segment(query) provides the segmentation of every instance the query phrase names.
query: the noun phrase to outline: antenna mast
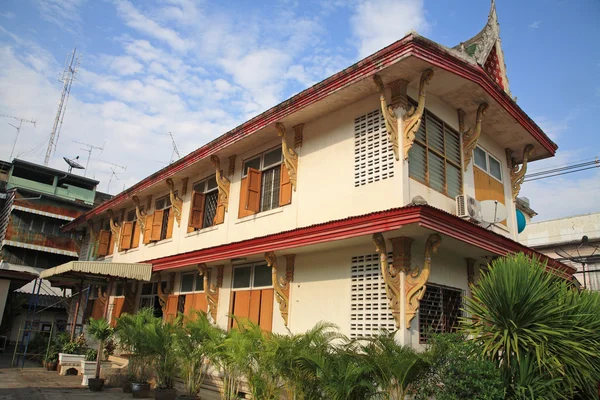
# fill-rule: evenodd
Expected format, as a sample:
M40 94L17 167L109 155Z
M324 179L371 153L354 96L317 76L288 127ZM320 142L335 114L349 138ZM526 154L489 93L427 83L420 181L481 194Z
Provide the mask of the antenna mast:
M63 82L63 88L56 116L54 122L53 128L51 132L47 150L44 162L44 165L47 166L53 151L53 148L55 152L58 138L66 110L66 106L70 95L71 86L76 74L78 71L78 67L80 63L80 56L76 56L76 46L74 49L67 57L64 70L61 78L59 81Z
M23 122L32 123L36 128L36 121L34 120L30 120L13 116L1 114L0 116L4 117L11 118L18 120L19 122L18 126L9 123L9 125L16 129L17 132L14 140L9 159L8 162L12 161L12 158L17 141L21 128Z
M89 165L90 157L91 159L91 154L94 149L98 149L102 151L104 150L103 148L104 144L102 147L95 146L90 144L77 141L73 140L73 142L79 144L83 145L87 147L87 149L81 149L88 152L88 155L84 172L84 177L85 177L87 173L87 169Z
M171 137L172 141L173 150L172 152L171 159L169 164L173 163L174 155L177 155L177 159L181 158L180 154L177 147L173 136L171 132L169 132L169 136Z
M111 165L111 176L108 183L107 188L107 193L109 193L110 187L113 177L119 180L118 176L116 174L116 169L122 169L121 173L122 172L126 171L127 166L122 166L114 163L102 160L96 160L98 161L106 164Z

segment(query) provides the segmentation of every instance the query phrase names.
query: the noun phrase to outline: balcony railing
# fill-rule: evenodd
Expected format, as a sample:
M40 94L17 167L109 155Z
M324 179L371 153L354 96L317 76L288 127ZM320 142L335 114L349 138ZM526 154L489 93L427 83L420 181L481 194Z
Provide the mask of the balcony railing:
M70 237L47 234L24 229L20 229L10 226L9 226L6 233L5 240L45 247L61 250L79 253L80 249L80 243L75 239Z

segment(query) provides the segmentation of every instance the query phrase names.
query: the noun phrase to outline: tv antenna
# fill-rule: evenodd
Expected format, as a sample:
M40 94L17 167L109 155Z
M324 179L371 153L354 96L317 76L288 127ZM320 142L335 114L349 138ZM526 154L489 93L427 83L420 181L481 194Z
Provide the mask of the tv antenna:
M568 260L573 263L582 265L581 272L583 275L583 287L588 288L588 280L591 284L591 272L599 273L600 269L588 269L586 272L586 266L600 262L600 246L590 243L589 236L585 235L581 238L581 243L570 253L566 251L561 247L554 251L563 259ZM590 275L589 279L585 276Z
M79 156L78 156L73 159L68 159L67 157L63 157L64 160L68 165L69 166L68 173L72 173L71 172L73 168L78 169L84 169L84 167L75 160L79 160Z
M17 141L21 128L23 122L32 123L36 128L36 121L34 120L30 120L13 116L1 114L0 116L10 118L12 118L20 122L19 123L18 126L8 123L11 126L17 130L16 134L8 161L12 161L12 158Z
M63 82L63 86L57 112L51 133L44 161L44 165L47 166L53 151L53 149L55 153L65 114L72 84L80 64L81 56L76 56L76 46L73 51L67 55L65 66L62 76L59 81Z
M110 167L111 171L111 176L108 182L107 189L107 193L110 193L110 186L113 179L114 177L116 180L120 180L120 179L117 175L115 169L117 168L113 166Z
M111 176L108 183L107 188L107 193L109 193L111 183L113 178L117 179L115 180L120 180L118 176L117 175L117 171L120 170L119 173L124 172L125 172L127 167L126 166L122 166L118 164L102 160L97 159L97 161L110 165L111 172Z
M105 142L102 147L96 146L90 144L77 141L73 140L73 142L79 144L83 145L87 148L85 149L80 149L88 152L88 155L85 168L84 177L85 177L87 172L92 151L96 149L103 151L104 149Z
M171 132L169 132L169 136L171 137L173 149L170 162L169 164L171 164L173 162L175 154L176 156L177 154L177 159L181 158L181 157L175 142L174 137Z

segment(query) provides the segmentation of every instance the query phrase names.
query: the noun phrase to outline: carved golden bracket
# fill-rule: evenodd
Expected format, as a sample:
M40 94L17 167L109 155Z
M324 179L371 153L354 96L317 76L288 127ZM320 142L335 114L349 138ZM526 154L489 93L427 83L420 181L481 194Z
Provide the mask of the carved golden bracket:
M475 266L476 260L472 258L466 258L467 266L467 273L468 283L469 287L474 284L475 280Z
M388 139L392 145L392 147L396 160L400 160L399 151L398 126L398 120L393 110L392 106L387 104L385 97L385 86L380 76L376 74L373 77L374 82L380 95L381 111L384 117Z
M181 195L182 197L186 196L187 192L188 185L189 179L190 178L186 177L182 179L182 188Z
M294 138L294 148L301 148L303 144L303 131L304 125L303 123L295 125L295 126L291 127L293 128L295 133Z
M441 243L441 236L438 234L431 234L427 240L425 247L424 265L421 270L417 265L407 274L405 284L406 306L406 328L410 330L411 321L415 316L420 304L420 301L423 297L425 293L426 287L425 285L429 278L431 270L431 256L436 253Z
M284 160L285 167L286 167L293 190L296 191L297 176L298 162L298 155L294 149L288 147L286 137L286 130L283 124L279 123L276 123L277 133L282 139L282 149Z
M147 202L145 211L147 215L152 206L152 195L148 195L146 200Z
M463 141L463 149L464 161L463 166L465 173L467 170L467 166L471 161L473 154L473 152L476 146L481 133L482 118L488 107L488 103L482 102L479 106L477 110L475 127L467 129L465 126L464 121L465 112L461 109L458 110L459 120L459 129L462 135Z
M513 201L516 199L520 191L521 186L524 180L527 169L528 158L533 154L534 149L533 145L529 144L524 148L523 155L523 161L520 168L512 156L512 151L507 148L506 153L508 166L510 170L511 185Z
M290 282L286 279L277 275L277 259L274 252L266 252L264 256L267 263L272 269L272 283L274 287L277 301L279 305L280 312L286 327L288 326L289 304Z
M90 238L88 248L90 244L92 247L92 253L90 254L88 249L88 255L92 256L92 260L97 258L98 244L99 236L98 238L98 233L95 231L93 221L88 219L87 223L89 228L90 234Z
M389 265L388 261L387 250L385 239L381 233L375 233L372 237L376 252L379 254L382 274L384 280L386 293L389 300L389 305L397 327L401 326L400 325L400 276L397 269Z
M145 228L146 216L146 212L141 210L140 205L140 201L138 196L134 196L133 195L132 200L134 202L135 206L136 217L139 224L142 232L143 232Z
M412 244L414 240L410 238L401 236L400 237L390 238L390 242L392 243L393 255L393 267L398 271L403 271L407 273L411 270L411 252Z
M170 199L174 213L175 219L177 222L178 226L180 226L181 220L181 216L183 201L175 192L175 186L172 178L167 178L166 183L168 186L170 191L169 193Z
M102 305L103 308L108 300L109 296L110 295L106 292L104 292L102 291L102 287L100 284L98 287L98 291L97 296L99 301Z
M217 280L217 285L209 284L208 267L203 263L198 265L198 270L199 274L203 276L204 284L204 288L207 300L208 306L208 312L211 316L215 325L217 320L217 314L219 298L219 290L221 286ZM223 266L221 265L216 268L220 269L221 275L223 270Z
M414 142L416 134L420 127L425 106L426 92L425 87L431 80L434 74L433 69L427 69L422 74L420 80L418 104L417 108L410 106L408 111L403 115L403 126L404 144L403 148L404 152L404 159L408 160L408 153Z
M216 180L218 188L218 201L217 206L223 206L226 213L228 209L228 202L230 190L230 183L229 179L224 176L221 172L220 161L217 155L211 155L210 160L216 169Z
M290 255L285 255L286 259L286 280L289 282L293 282L294 278L295 264L295 259L296 255L294 254L288 254Z
M156 272L158 278L157 285L157 294L161 308L163 312L163 315L166 314L166 309L168 300L168 296L173 292L174 287L175 273L173 272L170 273L170 279L167 284L167 287L164 293L162 289L162 285L161 272Z
M109 216L109 223L111 232L114 238L114 244L116 244L119 248L120 240L121 226L117 223L114 220L114 212L110 209L108 209L107 212Z
M407 90L409 82L403 79L399 79L388 83L388 85L391 89L391 104L392 108L402 107L406 110L409 106L408 99Z
M229 161L228 176L233 176L235 172L235 165L236 155L233 155L229 157Z

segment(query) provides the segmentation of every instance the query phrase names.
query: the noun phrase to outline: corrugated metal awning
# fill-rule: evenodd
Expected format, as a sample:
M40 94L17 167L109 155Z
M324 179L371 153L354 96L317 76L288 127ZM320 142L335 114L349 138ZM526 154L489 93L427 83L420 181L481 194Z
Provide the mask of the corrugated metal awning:
M71 280L84 279L87 277L95 277L99 278L104 277L113 277L144 281L150 281L152 274L152 264L138 263L119 263L88 261L72 261L67 263L45 270L40 273L40 278L51 280Z
M65 220L67 221L71 221L75 219L73 217L47 212L31 208L17 205L14 205L11 207L15 210L22 211L26 212L40 215L45 216L52 218Z
M73 251L63 250L45 246L41 246L27 243L20 242L7 240L2 241L2 245L6 245L16 247L28 249L50 253L64 255L72 257L78 257L78 253Z

